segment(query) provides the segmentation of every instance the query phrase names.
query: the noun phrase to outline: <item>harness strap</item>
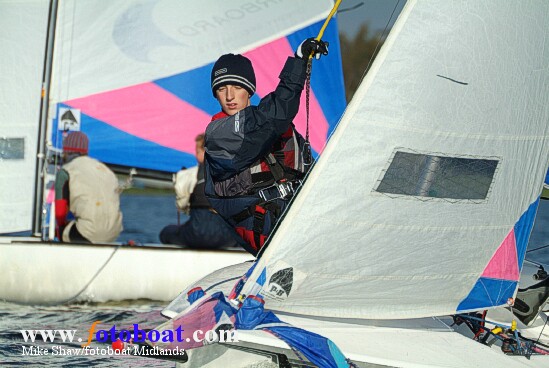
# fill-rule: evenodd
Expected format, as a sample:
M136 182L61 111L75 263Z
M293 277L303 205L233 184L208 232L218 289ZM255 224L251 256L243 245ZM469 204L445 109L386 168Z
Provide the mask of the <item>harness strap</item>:
M266 172L262 172L252 173L251 175L252 181L252 185L256 186L263 185L267 184L268 185L272 184L274 180L273 179L273 174L270 172L264 171Z
M262 246L262 236L264 240L266 235L264 234L265 220L268 211L272 213L277 218L280 216L281 208L274 200L278 198L285 198L291 195L295 192L294 185L297 189L298 183L287 179L285 169L271 152L265 156L265 161L269 166L270 172L255 173L251 175L253 184L272 182L274 177L274 186L265 187L255 194L261 198L262 191L272 189L269 198L251 206L232 216L231 219L235 225L253 216L253 222L251 231L253 234L253 241L257 252ZM284 189L281 193L280 185Z
M269 153L265 158L267 163L268 163L270 170L275 180L275 182L278 182L284 179L284 169L280 163L276 159L272 153Z
M265 222L265 216L266 212L265 208L261 207L260 205L256 205L255 208L253 226L254 242L258 250L262 247L261 240L261 235L262 235Z
M236 214L231 217L233 221L237 224L253 215L253 214L248 207L242 211Z
M254 243L257 249L255 250L259 250L262 246L261 241L261 236L264 235L263 231L265 223L265 218L267 214L267 211L271 212L277 219L281 213L281 207L277 203L273 202L267 202L253 205L237 214L232 216L232 220L237 224L251 217L253 217L252 231L254 235Z

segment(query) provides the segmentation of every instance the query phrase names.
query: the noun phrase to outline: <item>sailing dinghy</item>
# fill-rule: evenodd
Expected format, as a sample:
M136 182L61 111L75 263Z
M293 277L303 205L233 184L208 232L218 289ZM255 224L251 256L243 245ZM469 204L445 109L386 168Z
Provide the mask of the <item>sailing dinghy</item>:
M516 2L409 0L321 155L275 233L251 269L244 265L223 269L194 284L162 313L171 319L156 329L170 332L177 328L221 331L235 328L240 341L210 344L149 342L153 346L188 349L188 367L242 366L267 360L277 366L363 367L368 366L412 367L549 367L549 328L545 313L524 324L508 310L521 295L517 294L526 250L549 164L549 53L549 2L538 0ZM233 279L244 274L236 284Z
M196 165L194 136L203 132L210 119L220 109L209 88L211 66L220 55L230 52L243 53L254 62L258 83L254 103L274 88L279 77L271 71L280 69L287 55L307 36L317 32L332 5L330 0L251 2L244 0L216 3L214 8L208 3L166 0L146 1L0 0L1 47L0 64L4 74L0 96L0 173L3 177L0 186L0 252L0 299L17 303L50 304L78 301L100 302L133 299L173 300L185 286L219 268L253 259L241 249L195 250L166 245L150 244L131 246L122 243L85 245L58 243L55 238L52 203L52 187L63 136L67 131L81 130L90 138L90 155L122 173L140 177L172 180L172 175L182 168ZM313 149L319 152L345 107L341 59L336 57L318 67L319 77L311 80L310 138ZM339 49L336 24L327 29L333 50ZM298 130L305 131L306 118L303 111L295 122ZM15 236L14 232L27 232L33 236ZM144 207L142 216L151 216L150 210Z

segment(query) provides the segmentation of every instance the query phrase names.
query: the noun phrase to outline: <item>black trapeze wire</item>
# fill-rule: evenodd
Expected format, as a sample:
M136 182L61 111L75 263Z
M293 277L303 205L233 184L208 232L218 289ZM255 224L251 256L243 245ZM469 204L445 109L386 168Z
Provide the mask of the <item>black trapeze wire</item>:
M532 252L547 248L549 247L549 244L547 244L547 245L536 248L535 249L527 250L526 253Z

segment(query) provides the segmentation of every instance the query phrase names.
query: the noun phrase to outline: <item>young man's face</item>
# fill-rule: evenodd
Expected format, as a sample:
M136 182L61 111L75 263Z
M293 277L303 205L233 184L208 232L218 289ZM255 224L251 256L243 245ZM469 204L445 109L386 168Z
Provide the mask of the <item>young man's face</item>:
M250 96L246 89L236 85L224 85L226 86L219 87L216 91L216 97L221 106L222 111L229 115L234 115L239 111L250 105Z

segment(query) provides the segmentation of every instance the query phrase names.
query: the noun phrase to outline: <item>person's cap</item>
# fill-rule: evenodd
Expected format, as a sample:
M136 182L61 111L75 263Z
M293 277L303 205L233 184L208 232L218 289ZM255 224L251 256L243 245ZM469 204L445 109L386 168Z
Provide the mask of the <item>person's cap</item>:
M247 58L239 54L225 54L220 57L213 66L211 74L211 86L214 97L216 97L216 90L225 85L237 85L242 87L247 90L250 95L255 94L256 84L256 80L254 70L251 61Z
M74 152L78 153L87 154L88 152L88 145L89 141L87 136L85 133L78 131L73 131L68 134L63 140L63 152Z

